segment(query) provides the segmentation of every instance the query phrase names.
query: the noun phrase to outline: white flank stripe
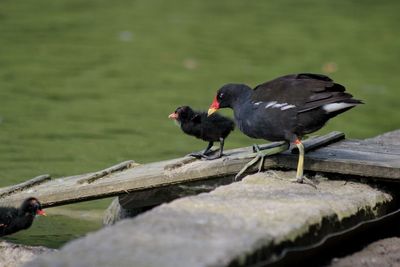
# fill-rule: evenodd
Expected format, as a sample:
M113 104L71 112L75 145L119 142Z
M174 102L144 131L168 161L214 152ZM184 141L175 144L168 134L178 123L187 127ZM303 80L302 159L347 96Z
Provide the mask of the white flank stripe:
M348 107L354 106L357 104L351 103L345 103L341 102L343 103L334 103L323 105L323 107L322 108L328 113L334 112Z
M254 103L254 105L258 105L262 103L261 101L259 102Z
M287 103L279 103L272 106L275 108L280 108L287 105Z
M275 101L271 101L273 102L269 102L265 107L266 108L268 108L276 104L278 102Z
M285 110L297 107L294 105L288 105L283 107L282 106L281 110Z

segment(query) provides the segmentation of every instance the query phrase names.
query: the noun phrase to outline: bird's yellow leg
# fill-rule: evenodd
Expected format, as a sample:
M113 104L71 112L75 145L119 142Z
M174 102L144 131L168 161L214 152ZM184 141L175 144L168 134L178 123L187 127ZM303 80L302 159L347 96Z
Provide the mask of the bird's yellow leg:
M295 142L296 145L299 151L299 155L297 168L296 177L297 182L302 183L303 181L304 160L304 158L305 151L304 150L304 146L298 138Z
M296 179L292 182L303 183L307 184L317 189L316 185L310 180L303 176L304 168L304 157L305 153L304 146L300 140L298 139L296 139L295 144L297 147L299 151L298 165L297 166Z

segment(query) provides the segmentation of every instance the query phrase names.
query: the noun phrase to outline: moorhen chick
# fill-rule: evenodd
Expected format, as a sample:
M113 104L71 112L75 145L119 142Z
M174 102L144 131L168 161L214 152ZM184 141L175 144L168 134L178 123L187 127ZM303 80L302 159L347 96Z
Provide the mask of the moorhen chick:
M195 111L188 106L182 106L177 108L174 112L169 115L169 118L176 120L179 124L183 132L187 134L203 140L209 142L203 153L192 153L188 155L199 158L200 157L210 160L220 158L223 154L224 141L230 132L234 130L234 122L230 119L217 114L215 114L208 116L206 112L201 112ZM220 142L219 154L212 156L207 156L211 148L216 141Z
M0 236L3 236L11 234L21 230L29 228L31 226L36 215L46 215L42 209L41 204L36 198L30 197L23 201L23 202L19 208L9 207L0 207Z
M303 183L304 147L301 140L304 135L317 131L330 119L363 102L353 98L351 94L345 92L345 87L335 82L327 76L319 74L304 73L283 76L256 86L253 90L245 84L227 84L219 89L208 111L209 116L221 108L233 108L235 121L240 130L249 137L274 141L284 141L284 145L275 152L281 152L287 149L290 143L294 143L299 148L299 157L296 178L296 182ZM244 167L236 177L261 158L260 171L265 154L258 150L257 157Z

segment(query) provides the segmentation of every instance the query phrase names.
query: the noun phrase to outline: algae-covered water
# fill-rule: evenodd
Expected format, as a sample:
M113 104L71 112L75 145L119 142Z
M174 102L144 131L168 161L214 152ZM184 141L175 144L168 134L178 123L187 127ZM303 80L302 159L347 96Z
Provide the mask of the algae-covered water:
M61 0L18 1L4 0L0 7L0 186L11 185L47 172L55 177L72 175L101 169L119 162L132 159L142 163L177 157L205 147L205 143L182 134L167 117L178 105L190 105L199 109L207 109L217 89L226 82L241 82L253 86L283 74L299 72L312 72L325 73L346 86L350 92L367 103L331 121L320 133L335 130L343 131L351 138L369 137L400 127L398 111L399 96L398 61L400 54L399 15L400 1L306 1L301 3L293 0L253 1L226 0L218 1L145 1L99 1ZM69 240L101 227L102 210L109 204L109 199L47 210L49 217L40 217L31 229L8 237L16 242L58 247ZM227 149L252 144L252 140L237 131L226 141Z

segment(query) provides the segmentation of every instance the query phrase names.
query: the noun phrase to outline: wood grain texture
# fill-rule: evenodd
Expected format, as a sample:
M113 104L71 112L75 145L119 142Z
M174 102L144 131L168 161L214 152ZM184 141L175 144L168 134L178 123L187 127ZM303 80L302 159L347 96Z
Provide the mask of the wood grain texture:
M233 182L232 178L254 155L251 147L246 147L226 151L223 158L209 161L199 160L188 157L140 165L115 172L113 168L109 168L103 171L75 176L65 177L51 180L5 196L1 199L0 203L19 205L23 199L29 196L34 196L40 199L44 207L60 205L136 192L144 192L154 190L179 185L191 185L194 181L197 186L210 184L216 185L214 179L219 179L222 184ZM305 170L363 176L367 178L391 180L400 182L400 145L391 144L387 146L383 142L375 143L368 140L343 140L312 151L306 154L305 163ZM295 169L297 164L297 156L289 151L268 157L264 163L264 169L277 168ZM315 144L318 139L319 146L324 144L321 140L332 142L332 136L338 135L330 133L326 138L312 139L304 141L305 148ZM248 173L256 171L256 167L248 169ZM105 175L107 175L107 179L99 179Z

